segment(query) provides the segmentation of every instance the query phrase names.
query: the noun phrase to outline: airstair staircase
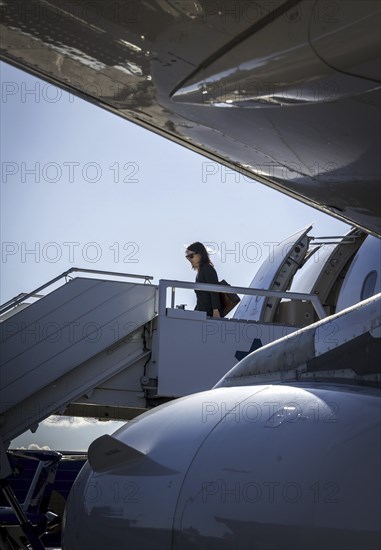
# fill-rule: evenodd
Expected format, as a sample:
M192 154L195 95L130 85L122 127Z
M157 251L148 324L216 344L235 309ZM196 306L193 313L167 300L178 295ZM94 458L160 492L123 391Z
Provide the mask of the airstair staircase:
M76 277L28 307L17 312L17 307L13 309L14 315L7 317L0 325L2 346L0 390L1 394L1 438L4 445L25 431L32 428L49 415L62 411L68 403L74 402L123 372L146 360L150 352L145 346L145 333L151 330L151 324L157 313L157 289L154 285L123 281ZM136 394L141 394L141 383L133 384L130 375L129 388L136 404ZM142 277L145 281L149 281L149 277Z

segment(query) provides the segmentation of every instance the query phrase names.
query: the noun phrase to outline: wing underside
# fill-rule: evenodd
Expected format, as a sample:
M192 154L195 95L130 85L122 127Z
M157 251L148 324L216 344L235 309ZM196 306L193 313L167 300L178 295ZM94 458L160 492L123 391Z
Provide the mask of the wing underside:
M336 2L299 0L217 2L160 0L149 2L124 2L108 0L68 2L64 0L1 2L1 56L4 60L189 148L310 205L379 236L381 232L380 157L380 3L375 1L341 0Z

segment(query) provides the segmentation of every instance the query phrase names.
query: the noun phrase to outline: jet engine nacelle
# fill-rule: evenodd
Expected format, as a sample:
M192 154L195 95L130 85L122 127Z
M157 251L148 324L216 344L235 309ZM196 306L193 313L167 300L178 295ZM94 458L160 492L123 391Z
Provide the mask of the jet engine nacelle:
M83 468L72 489L66 509L63 546L64 550L95 550L131 548L138 550L264 549L269 550L342 549L351 550L380 548L380 447L379 440L381 416L379 391L373 388L331 383L308 383L291 385L266 385L220 388L186 397L159 407L137 418L111 436L102 436L89 447L89 464Z

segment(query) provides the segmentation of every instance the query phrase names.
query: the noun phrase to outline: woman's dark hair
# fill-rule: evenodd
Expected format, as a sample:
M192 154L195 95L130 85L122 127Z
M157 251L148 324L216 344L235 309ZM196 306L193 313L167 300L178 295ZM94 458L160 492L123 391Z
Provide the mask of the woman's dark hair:
M195 242L187 247L187 250L189 250L193 252L201 255L200 266L206 263L212 265L210 266L214 266L210 259L209 255L204 245L200 242Z

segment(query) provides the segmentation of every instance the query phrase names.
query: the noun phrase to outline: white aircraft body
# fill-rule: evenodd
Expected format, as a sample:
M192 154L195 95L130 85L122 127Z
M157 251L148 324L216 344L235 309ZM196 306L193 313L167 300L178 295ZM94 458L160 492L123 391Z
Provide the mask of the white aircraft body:
M253 339L229 371L223 370L213 389L188 395L159 406L135 418L111 436L101 436L89 447L88 460L72 488L64 516L62 545L64 550L144 549L149 550L305 550L377 550L381 542L380 438L381 428L380 369L381 318L380 257L381 218L380 175L380 1L370 0L307 0L249 1L159 0L148 2L97 1L90 18L85 1L38 0L30 2L3 2L1 58L147 128L353 225L351 232L326 248L311 245L306 228L296 235L291 252L276 263L269 261L257 274L232 319L218 323L253 323L292 328L276 341ZM7 414L1 429L4 449L14 431ZM215 374L225 353L217 350L207 360ZM23 548L3 533L5 549ZM12 397L16 401L20 391L14 384ZM291 301L276 290L290 291ZM189 314L169 311L176 319ZM40 549L38 540L32 540L31 547Z

